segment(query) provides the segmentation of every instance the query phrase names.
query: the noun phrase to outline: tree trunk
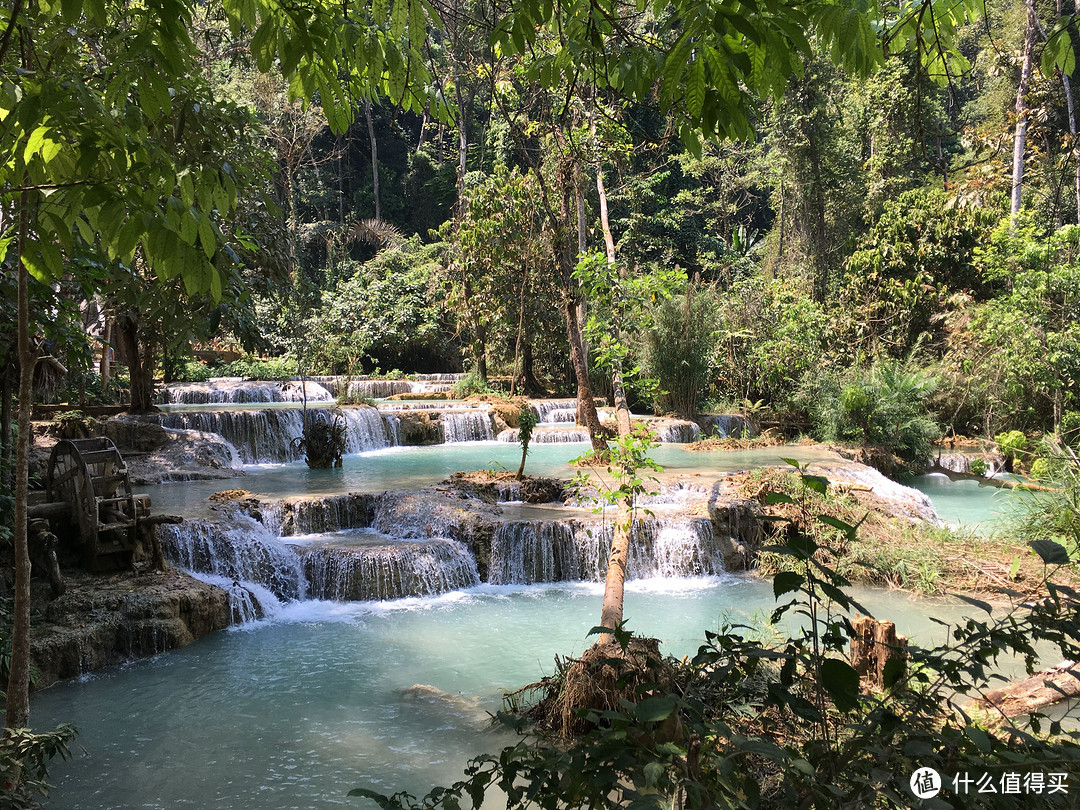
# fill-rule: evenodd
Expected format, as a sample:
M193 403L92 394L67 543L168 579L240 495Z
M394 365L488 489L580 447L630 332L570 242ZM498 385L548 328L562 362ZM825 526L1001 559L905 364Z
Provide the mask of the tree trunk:
M607 447L603 429L598 416L588 375L588 371L585 361L579 325L577 319L577 302L567 291L563 306L568 338L570 345L571 359L577 384L577 423L585 427L589 432L593 449L600 453L606 451Z
M1038 24L1033 0L1025 0L1026 12L1026 23L1023 55L1015 109L1016 121L1013 162L1011 206L1011 216L1014 222L1020 211L1022 202L1022 190L1028 121L1028 112L1027 95L1032 73L1035 41Z
M5 731L29 727L30 642L30 563L27 530L27 513L29 486L29 454L31 443L31 401L36 352L31 344L28 281L28 272L22 260L29 230L29 191L20 194L18 246L15 262L17 277L17 340L20 371L17 422L14 523L13 532L15 584L12 638L6 699Z
M1072 141L1072 156L1075 164L1074 187L1074 199L1076 206L1076 221L1080 225L1080 146L1077 142L1077 123L1074 98L1071 86L1071 77L1063 72L1062 79L1067 109L1067 122ZM1080 0L1075 0L1074 7L1076 13L1080 14ZM1057 1L1057 13L1060 18L1062 14L1061 0Z
M630 413L624 387L621 363L616 362L611 370L614 405L616 410L618 433L621 438L630 434ZM608 206L602 168L598 163L596 171L596 182L599 200L600 221L604 239L607 261L613 267L616 263L616 253L608 215ZM619 325L615 324L615 342L622 342Z
M542 388L535 376L535 364L533 348L531 341L526 341L522 350L522 374L525 390L528 395L533 397L541 395L543 392Z
M14 437L12 426L12 408L14 396L13 381L15 370L14 365L5 361L4 369L0 373L0 487L7 492L13 491L14 483L14 460L15 456Z
M373 179L373 188L375 219L381 221L381 208L379 182L378 159L377 143L374 130L371 112L371 104L370 100L364 100L364 106L365 116L369 138Z
M464 180L467 169L467 153L468 147L467 128L465 119L466 115L466 107L463 101L460 77L455 77L455 88L456 100L458 108L459 156L457 174L457 179L459 210L464 211L465 202L464 197Z
M109 380L111 375L110 362L110 356L112 336L112 320L104 312L104 324L102 340L103 342L99 365L99 370L101 382L101 392L107 391Z
M120 346L128 365L130 386L130 413L146 413L154 409L154 399L152 366L148 357L145 362L140 350L138 317L127 314L116 319L116 325Z
M617 629L623 621L624 588L633 514L633 493L625 492L619 499L605 578L605 588L600 625L607 628ZM628 437L631 431L630 413L625 393L621 364L616 361L611 369L613 397L616 413L617 426L620 439ZM611 267L616 265L616 252L608 214L608 205L602 167L598 161L596 169L596 183L599 200L600 223L603 234L607 261ZM620 473L620 482L625 491L637 470L622 469ZM611 640L610 636L603 634L598 637L597 644L605 644ZM622 341L619 326L616 321L614 338L617 343ZM592 132L595 139L595 125Z
M422 116L418 141L416 148L416 153L421 151L425 141L426 130L428 122L428 107L425 105Z
M593 449L598 452L606 452L607 444L597 412L588 373L588 366L585 354L581 323L579 319L578 297L575 290L572 275L574 264L568 239L567 229L571 220L570 211L570 196L573 190L564 171L562 192L559 199L559 217L555 224L554 250L564 294L563 306L572 363L577 384L577 424L586 427L590 435Z
M1064 660L1057 665L1036 674L1022 681L985 693L982 697L975 700L965 708L977 707L984 710L999 712L1007 717L1013 717L1023 714L1029 714L1041 708L1080 694L1080 667L1070 660ZM1047 686L1047 681L1054 686Z

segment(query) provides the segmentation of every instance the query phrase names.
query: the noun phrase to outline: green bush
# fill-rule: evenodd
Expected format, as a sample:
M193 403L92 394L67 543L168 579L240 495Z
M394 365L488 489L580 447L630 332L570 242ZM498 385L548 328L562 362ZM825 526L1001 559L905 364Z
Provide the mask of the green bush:
M654 313L652 329L644 336L644 375L657 382L659 391L653 403L657 414L674 413L685 418L691 418L697 413L708 385L718 322L715 291L711 288L687 284L684 294L662 301Z
M1009 460L1015 460L1027 449L1027 437L1020 431L1016 430L1012 430L1005 433L999 434L995 437L995 442L998 446L1000 452Z
M816 437L823 441L856 442L866 447L880 448L897 457L911 473L921 470L930 462L940 430L933 418L927 413L927 403L936 386L936 379L909 362L903 363L886 358L877 361L868 369L853 368L842 372L826 371L809 378L800 391L800 401L809 413Z
M989 468L989 466L985 458L979 457L972 459L969 466L970 473L974 475L985 476Z
M453 391L454 397L458 399L463 399L475 394L485 394L492 393L493 390L486 380L475 371L470 371L463 376L454 386Z

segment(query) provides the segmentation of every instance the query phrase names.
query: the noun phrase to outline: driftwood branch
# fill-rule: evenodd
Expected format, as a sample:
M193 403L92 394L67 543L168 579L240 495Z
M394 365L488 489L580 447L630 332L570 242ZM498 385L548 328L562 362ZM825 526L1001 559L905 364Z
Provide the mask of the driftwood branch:
M989 692L972 702L971 706L985 710L994 710L1009 718L1033 712L1040 708L1080 694L1080 666L1069 660L1064 660L1057 665L1023 680Z
M1006 479L991 477L990 478L972 473L958 472L942 467L940 463L936 463L925 472L943 474L953 481L973 480L978 482L980 487L988 486L1006 489L1017 489L1033 491L1060 492L1060 489L1030 482L1024 482L1011 479Z

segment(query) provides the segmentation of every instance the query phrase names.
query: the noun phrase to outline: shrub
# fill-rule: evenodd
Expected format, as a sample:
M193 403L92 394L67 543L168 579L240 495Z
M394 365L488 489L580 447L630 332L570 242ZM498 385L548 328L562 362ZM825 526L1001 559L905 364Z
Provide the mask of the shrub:
M995 437L995 441L1001 453L1005 456L1007 460L1014 461L1018 458L1021 453L1026 450L1027 444L1027 438L1020 430L1012 430L1005 433L999 434Z
M800 400L809 413L817 438L826 441L857 442L866 447L880 448L899 458L908 472L915 472L925 467L932 457L934 442L940 435L939 427L927 412L927 403L936 386L936 379L914 366L911 361L903 363L889 359L880 359L868 369L853 368L841 373L825 371L809 379L800 391Z
M989 466L985 458L977 457L971 460L969 467L970 473L974 475L985 476L988 471Z
M478 373L474 371L470 371L463 376L454 386L453 390L454 398L463 399L471 395L492 393L493 390L486 380Z
M645 336L645 376L657 382L659 390L654 402L657 414L674 413L685 418L692 418L697 412L709 381L712 354L718 322L714 291L688 283L684 295L662 301L654 313L653 327Z

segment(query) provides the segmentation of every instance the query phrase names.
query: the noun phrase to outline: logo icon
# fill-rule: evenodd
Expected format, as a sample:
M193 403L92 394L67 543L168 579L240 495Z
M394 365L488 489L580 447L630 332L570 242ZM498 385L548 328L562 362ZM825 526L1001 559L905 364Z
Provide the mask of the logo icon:
M942 784L941 777L937 771L931 768L926 767L917 769L911 776L910 781L910 787L915 796L920 799L926 799L936 797L941 790Z

